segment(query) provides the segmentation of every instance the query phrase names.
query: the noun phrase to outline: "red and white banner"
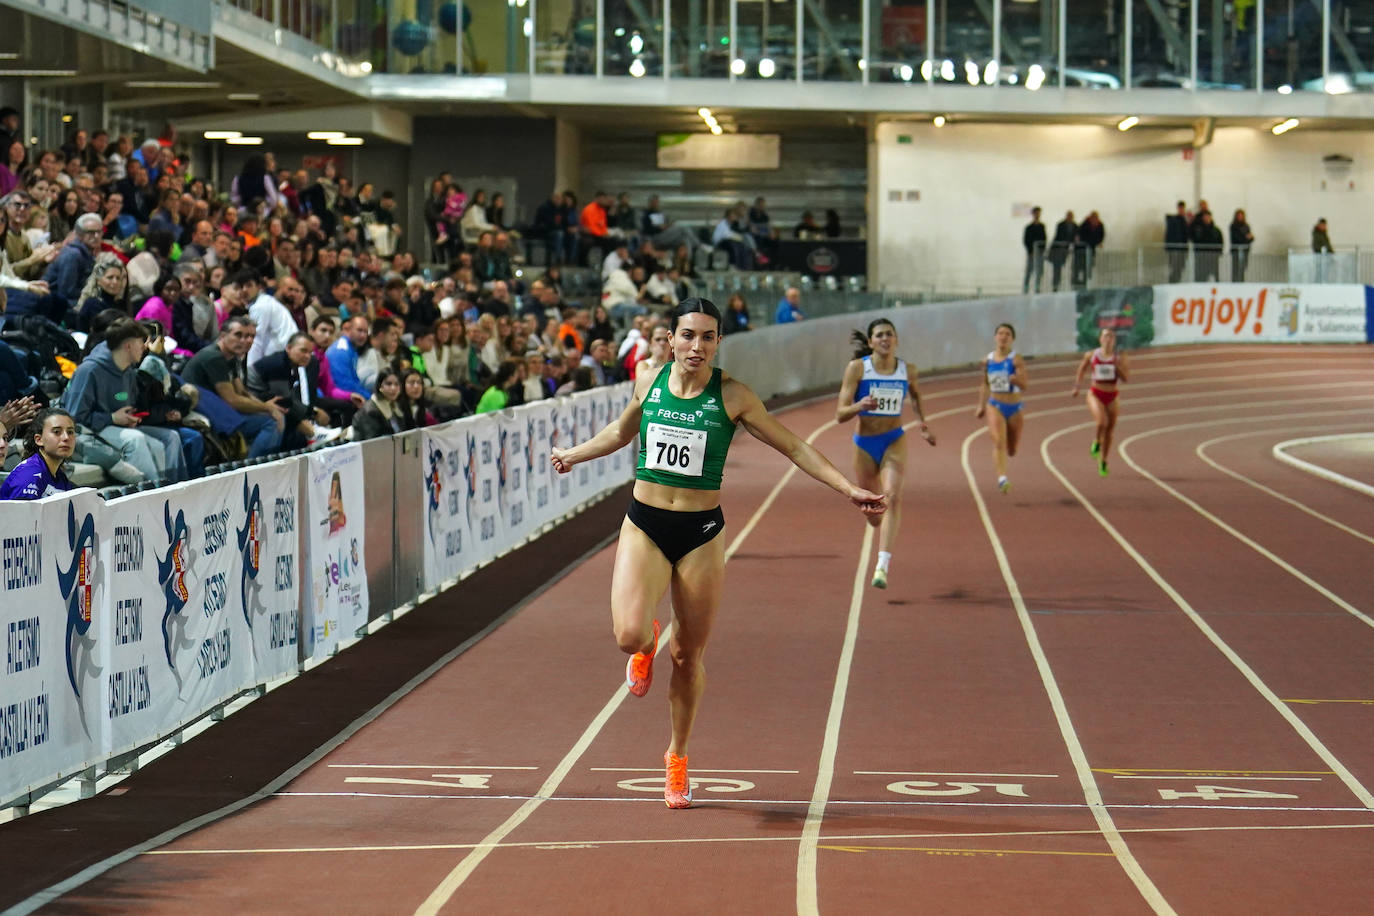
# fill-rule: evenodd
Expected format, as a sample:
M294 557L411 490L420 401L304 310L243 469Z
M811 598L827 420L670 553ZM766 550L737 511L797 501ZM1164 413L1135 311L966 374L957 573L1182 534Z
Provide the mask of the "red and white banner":
M1358 284L1308 284L1304 285L1233 283L1210 284L1176 284L1155 286L1153 299L1155 344L1178 344L1212 342L1366 342L1366 287Z

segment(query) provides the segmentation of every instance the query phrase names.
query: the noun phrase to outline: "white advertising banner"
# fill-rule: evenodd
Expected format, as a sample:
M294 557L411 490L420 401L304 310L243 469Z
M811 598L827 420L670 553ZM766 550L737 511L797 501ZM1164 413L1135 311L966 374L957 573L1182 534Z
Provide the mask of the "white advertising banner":
M531 511L531 530L537 530L557 517L556 504L556 474L552 468L550 458L552 448L556 446L556 401L546 400L525 407L519 413L526 425L525 440L526 449L525 476L528 503Z
M533 529L533 512L529 497L528 485L531 469L530 440L527 423L529 408L497 412L498 442L497 457L500 511L504 528L503 549L510 549L522 543Z
M574 393L569 400L574 419L574 435L572 441L575 445L591 439L599 429L595 424L596 414L596 403L599 398L597 390ZM566 509L571 509L587 500L595 491L594 478L597 460L585 462L575 465L569 473L573 480L572 502Z
M456 578L477 565L481 558L476 551L472 535L471 515L476 502L472 497L475 489L477 448L468 423L461 421L424 429L421 435L421 449L426 520L423 548L425 591L435 591L446 581Z
M365 560L365 515L363 463L361 445L356 443L311 453L307 457L308 502L305 520L309 550L309 588L308 615L303 621L304 655L315 658L324 657L344 638L351 638L367 621L369 599Z
M464 421L468 438L468 463L473 472L469 491L472 504L470 516L471 534L475 549L483 561L501 553L508 543L503 515L501 511L499 454L500 446L500 421L496 415L489 413Z
M98 630L105 672L101 680L102 702L108 721L107 752L114 754L137 747L152 735L168 733L237 693L254 678L250 630L235 600L243 560L235 537L246 521L240 497L244 475L235 472L107 502L101 525L110 534L101 551L110 612Z
M101 673L96 629L104 602L98 522L103 503L93 490L82 490L36 502L5 502L5 522L0 541L3 569L3 590L0 594L0 624L5 640L4 668L0 671L0 801L9 801L62 775L74 773L100 758L102 720L99 703Z
M1367 338L1366 319L1366 286L1355 284L1325 284L1293 285L1242 283L1177 284L1154 286L1153 303L1156 344L1177 344L1215 342L1365 342Z
M295 671L299 661L301 570L299 551L299 463L287 459L246 469L240 487L241 524L235 529L236 542L242 559L235 604L251 633L251 645L256 683L264 683Z

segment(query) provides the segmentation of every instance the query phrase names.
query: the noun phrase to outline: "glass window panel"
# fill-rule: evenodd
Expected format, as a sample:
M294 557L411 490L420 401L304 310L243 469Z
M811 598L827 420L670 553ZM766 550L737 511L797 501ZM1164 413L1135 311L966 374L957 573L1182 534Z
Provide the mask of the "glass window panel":
M868 0L870 7L870 36L868 69L870 82L925 82L922 65L926 55L926 0Z
M1056 86L1058 82L1058 64L1060 24L1058 0L1002 0L1002 35L999 68L996 78L1000 84L1038 89L1042 86ZM937 67L944 65L937 54Z
M1320 91L1322 70L1321 57L1322 28L1320 4L1305 0L1265 0L1264 67L1265 88L1277 89L1286 86L1294 90Z
M595 73L595 3L591 0L536 0L535 23L535 73L587 75Z
M1115 89L1124 88L1123 57L1123 18L1125 8L1122 0L1091 0L1091 2L1071 2L1068 6L1068 22L1066 56L1066 85Z
M993 0L937 0L934 37L935 64L932 70L932 80L980 86L993 52Z
M739 0L737 7L737 47L735 57L744 61L743 71L736 74L739 79L795 79L796 0Z
M729 0L670 0L671 42L670 77L709 78L727 78L729 74Z
M1191 27L1190 8L1187 3L1173 5L1145 0L1129 0L1133 3L1132 46L1132 86L1138 88L1187 88L1191 80L1191 56L1189 36Z
M1374 4L1366 0L1332 0L1331 12L1328 91L1342 94L1348 92L1374 92Z
M524 23L529 14L529 0L464 0L462 6L467 9L466 27L463 31L462 67L463 73L528 73L528 39ZM441 12L448 3L427 3L423 0L419 0L415 5L421 9L436 4ZM444 14L447 22L454 22L459 6ZM594 24L595 9L592 5L592 14Z
M862 57L862 18L861 5L850 0L809 0L804 5L803 36L803 79L816 80L856 81L861 79L860 61Z
M607 76L629 76L636 77L661 76L663 72L662 36L663 32L663 0L604 0L603 73Z
M1232 0L1198 0L1198 80L1200 89L1238 89L1255 88L1254 55L1253 10L1238 9Z

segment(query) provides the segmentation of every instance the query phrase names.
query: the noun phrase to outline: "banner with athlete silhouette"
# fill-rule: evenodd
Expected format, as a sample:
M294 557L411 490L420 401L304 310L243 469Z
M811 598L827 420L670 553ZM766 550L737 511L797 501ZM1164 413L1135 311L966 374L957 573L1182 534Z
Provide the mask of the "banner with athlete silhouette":
M6 802L59 777L75 773L101 758L102 718L99 702L101 669L96 631L105 598L100 549L103 529L98 522L104 503L94 491L85 489L42 500L4 503L4 531L0 533L3 574L0 593L0 626L5 642L4 666L0 670L0 802Z
M248 519L240 496L245 475L239 471L107 502L100 525L107 534L100 552L106 581L106 613L96 628L102 667L99 690L108 728L104 751L115 754L138 747L151 734L166 734L238 693L254 676L251 631L236 600L244 560L236 538Z
M362 452L360 444L353 443L311 453L307 457L308 504L305 519L309 549L309 598L304 609L308 612L301 628L305 656L318 658L327 655L343 639L352 637L368 620L369 598L365 556L365 535L366 525Z
M476 486L478 449L470 425L461 421L423 429L420 440L425 518L423 546L423 588L427 591L438 590L444 582L458 578L479 563L481 556L472 538L472 512L476 504L473 498Z
M299 523L299 462L292 460L281 460L246 469L234 497L241 514L233 534L242 562L239 576L231 591L231 605L250 629L255 682L262 684L296 670L300 660L299 643L302 572Z

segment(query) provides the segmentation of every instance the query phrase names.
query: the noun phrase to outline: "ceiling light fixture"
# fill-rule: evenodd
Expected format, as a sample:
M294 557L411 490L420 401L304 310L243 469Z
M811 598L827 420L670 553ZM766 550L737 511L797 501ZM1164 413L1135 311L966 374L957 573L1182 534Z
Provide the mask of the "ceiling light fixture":
M1138 125L1140 120L1137 116L1129 116L1121 120L1117 125L1117 129L1123 132L1127 131Z
M1296 118L1289 118L1286 120L1273 126L1271 130L1274 135L1281 135L1291 130L1299 125L1300 121Z
M232 101L258 101L261 97L260 93L249 92L228 93L227 98Z
M313 140L328 140L347 136L347 132L332 130L324 130L322 131L313 131L307 132L307 138Z
M128 88L153 89L211 89L220 88L222 83L217 81L170 80L126 80L124 86Z
M78 71L74 69L35 69L22 68L18 69L6 69L0 70L0 76L45 77L69 77L78 75Z
M226 140L241 137L243 132L232 130L209 130L203 132L204 139L211 140Z
M264 142L262 137L252 137L238 136L240 137L226 138L225 143L232 145L260 145Z
M359 146L364 145L364 139L360 137L343 136L345 137L332 138L326 141L329 145L340 146Z
M938 128L944 126L947 122L945 115L938 115L933 118L933 125Z

